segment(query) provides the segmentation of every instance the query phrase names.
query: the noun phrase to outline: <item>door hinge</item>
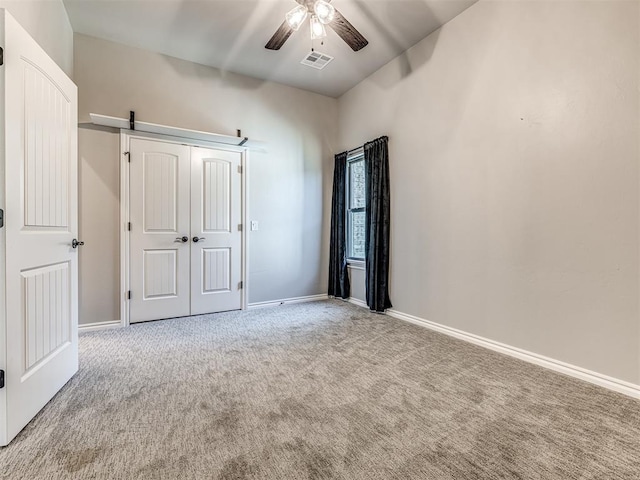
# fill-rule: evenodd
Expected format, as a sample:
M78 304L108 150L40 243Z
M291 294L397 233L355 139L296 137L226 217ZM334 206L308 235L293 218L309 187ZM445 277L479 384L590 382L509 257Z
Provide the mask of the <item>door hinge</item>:
M243 173L243 168L240 164L238 167L238 173L241 174Z
M131 231L132 226L131 222L128 222L128 231Z
M238 289L243 289L243 281L240 281L238 284Z
M0 389L5 387L5 374L4 370L0 370Z
M127 293L127 299L130 300L131 298L131 293L130 289Z
M3 49L4 48L0 47L0 66L2 66L4 62L3 61Z
M240 231L240 233L243 229L243 225L242 224L238 224L238 231Z
M4 213L3 209L0 209L0 227L1 229L4 225Z

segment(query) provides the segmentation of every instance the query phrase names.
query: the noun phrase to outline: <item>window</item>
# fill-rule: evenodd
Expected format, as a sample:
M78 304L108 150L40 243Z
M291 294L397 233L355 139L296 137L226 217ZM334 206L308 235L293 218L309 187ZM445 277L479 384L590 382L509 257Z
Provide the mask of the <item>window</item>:
M347 222L347 259L363 261L365 258L365 180L364 157L362 151L351 154L347 160L347 186L346 190Z

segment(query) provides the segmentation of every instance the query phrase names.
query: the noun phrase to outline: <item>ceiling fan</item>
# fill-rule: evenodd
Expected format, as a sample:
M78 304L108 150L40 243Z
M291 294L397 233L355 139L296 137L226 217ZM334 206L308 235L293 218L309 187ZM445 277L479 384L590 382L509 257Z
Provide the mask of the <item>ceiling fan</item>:
M265 49L279 50L295 30L296 32L310 15L311 39L320 39L326 36L325 24L337 33L354 51L358 51L365 47L368 43L365 37L353 27L336 8L330 4L330 0L295 0L300 4L286 14L285 20L266 45Z

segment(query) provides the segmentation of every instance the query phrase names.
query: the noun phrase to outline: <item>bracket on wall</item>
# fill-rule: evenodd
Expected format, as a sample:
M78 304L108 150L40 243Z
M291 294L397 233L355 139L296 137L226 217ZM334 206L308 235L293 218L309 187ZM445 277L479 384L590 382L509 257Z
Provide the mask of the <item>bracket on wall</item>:
M244 146L249 139L247 138L249 137L242 137L242 133L240 129L237 129L237 137L242 138L243 138L238 145L239 146Z

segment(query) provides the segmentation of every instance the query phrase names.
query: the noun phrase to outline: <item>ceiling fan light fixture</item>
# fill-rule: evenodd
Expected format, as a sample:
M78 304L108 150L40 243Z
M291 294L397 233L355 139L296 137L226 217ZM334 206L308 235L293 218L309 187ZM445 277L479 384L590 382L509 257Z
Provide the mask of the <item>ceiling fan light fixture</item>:
M265 48L269 50L279 50L295 30L296 32L310 16L310 30L312 40L325 38L327 34L325 27L327 24L355 53L368 45L367 39L336 9L328 2L332 0L297 0L298 6L287 13L285 19L266 44Z
M326 30L324 26L316 15L312 15L310 23L311 29L311 36L312 40L315 39L321 39L326 37Z
M308 13L307 6L299 5L286 14L286 20L288 24L293 30L297 31L307 18Z
M317 0L314 5L314 11L317 17L322 24L328 24L332 22L335 16L335 8L331 4L326 1L322 0Z

